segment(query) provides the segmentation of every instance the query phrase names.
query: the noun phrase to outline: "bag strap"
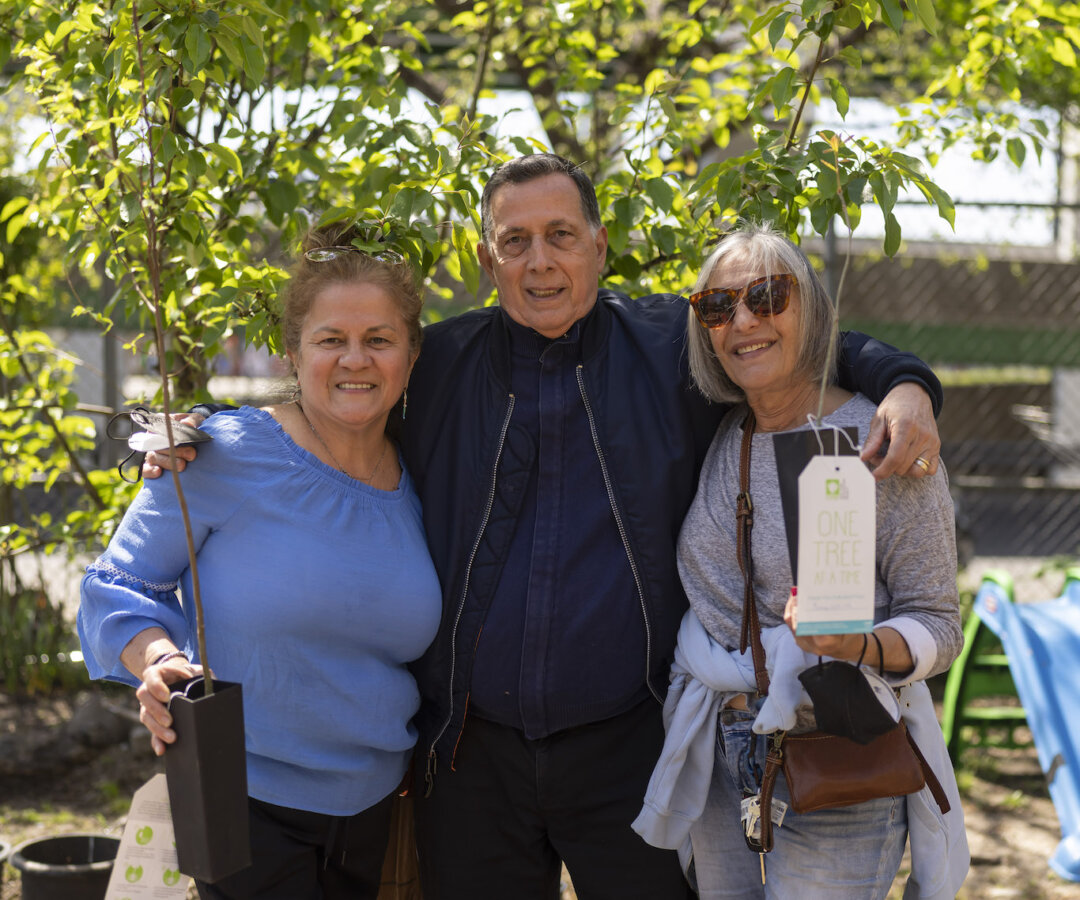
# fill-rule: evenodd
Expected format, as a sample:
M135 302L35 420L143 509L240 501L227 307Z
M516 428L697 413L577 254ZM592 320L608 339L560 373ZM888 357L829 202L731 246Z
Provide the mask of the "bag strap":
M760 788L759 801L759 819L761 826L759 842L761 853L770 853L774 846L773 833L773 824L771 812L775 781L783 762L782 743L786 732L775 732L770 737L769 745L766 755L766 763Z
M749 491L750 479L749 474L752 440L756 422L752 409L744 421L740 457L740 489L736 502L736 540L737 560L744 577L744 598L740 642L740 652L745 653L749 643L754 664L757 690L762 697L768 694L769 682L765 661L765 654L760 635L760 626L753 588L753 564L751 552L751 535L753 523L753 506Z
M943 788L932 768L923 755L909 730L905 728L906 738L923 771L926 784L943 815L950 811L951 805Z
M753 563L751 551L751 537L753 522L753 506L749 490L750 480L749 474L752 443L756 420L751 409L743 422L743 434L740 451L740 488L736 503L736 546L738 563L744 577L744 597L740 641L740 652L745 653L749 644L754 664L756 685L760 696L767 696L770 686L765 660L765 651L761 640L760 625L753 585ZM772 798L777 775L782 765L782 743L784 732L779 732L771 736L759 793L759 818L760 824L759 853L769 853L773 848Z

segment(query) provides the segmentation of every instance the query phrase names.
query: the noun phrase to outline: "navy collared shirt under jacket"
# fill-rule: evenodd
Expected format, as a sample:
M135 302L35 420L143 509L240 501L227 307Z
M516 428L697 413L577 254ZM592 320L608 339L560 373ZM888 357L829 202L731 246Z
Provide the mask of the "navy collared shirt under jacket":
M512 366L511 381L515 404L510 428L524 430L538 448L507 559L478 642L473 671L470 712L496 722L522 729L529 739L541 738L566 728L598 721L628 710L649 695L643 664L647 641L642 610L626 550L611 507L577 371L581 360L580 336L586 319L577 322L565 336L552 340L507 318L511 339Z

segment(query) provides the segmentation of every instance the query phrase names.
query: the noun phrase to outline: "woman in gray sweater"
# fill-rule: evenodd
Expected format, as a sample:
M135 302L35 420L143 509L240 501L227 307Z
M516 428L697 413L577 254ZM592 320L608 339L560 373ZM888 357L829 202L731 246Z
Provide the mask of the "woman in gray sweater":
M744 605L744 577L737 558L736 497L740 489L740 451L746 426L752 430L749 470L753 508L752 551L754 596L763 634L772 653L778 631L803 652L862 664L884 673L893 687L911 686L947 669L962 647L957 597L953 513L945 472L921 459L918 476L877 481L873 632L793 636L798 615L772 437L774 433L808 428L855 427L863 442L875 409L867 398L840 390L827 362L836 327L832 304L804 255L790 241L765 226L747 225L725 238L709 258L695 288L688 325L691 370L698 387L713 401L743 401L721 423L702 470L698 493L684 523L678 545L680 574L694 615L715 645L738 655ZM741 802L759 791L768 739L751 729L764 705L754 688L721 694L715 761L704 811L689 830L701 898L885 898L899 867L909 829L908 797L889 797L842 808L797 814L790 808L774 832L775 849L761 860L745 847ZM921 896L940 896L954 890L966 869L966 846L954 856L952 874ZM804 696L794 711L792 733L815 728L814 712ZM798 696L798 685L779 685L775 673L772 694ZM782 775L776 782L775 797L790 799ZM918 695L925 711L930 697ZM937 775L951 781L951 770Z

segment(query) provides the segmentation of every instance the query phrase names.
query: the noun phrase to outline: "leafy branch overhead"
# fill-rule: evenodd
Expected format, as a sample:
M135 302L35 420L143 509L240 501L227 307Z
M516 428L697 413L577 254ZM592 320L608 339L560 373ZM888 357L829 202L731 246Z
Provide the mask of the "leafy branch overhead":
M1039 154L1049 133L1037 111L1046 104L1074 116L1080 12L1074 4L972 0L683 0L671 4L628 0L432 0L406 6L386 0L236 0L119 2L0 0L0 117L0 174L19 172L20 188L0 193L0 250L8 261L0 301L11 328L0 343L5 405L0 409L0 437L20 468L84 483L87 511L113 502L106 472L79 473L93 435L60 382L42 377L54 364L45 353L25 354L26 334L50 317L76 316L89 326L133 333L131 352L151 355L170 378L178 406L205 398L215 358L234 334L274 348L284 261L313 222L346 217L364 223L369 241L404 251L426 283L432 319L493 298L476 260L479 190L492 166L507 156L549 148L579 160L596 182L611 239L606 279L630 292L687 289L709 242L738 215L769 219L790 233L823 232L840 220L858 228L865 209L879 207L886 223L884 250L892 255L902 244L895 204L914 193L953 223L953 201L933 180L932 165L945 149L967 138L981 159ZM819 121L843 119L856 97L876 97L893 109L898 138L885 143L850 124L828 130ZM161 312L165 346L155 353L148 345L155 308ZM57 452L57 433L68 435L69 452ZM14 546L11 535L0 537L2 554Z

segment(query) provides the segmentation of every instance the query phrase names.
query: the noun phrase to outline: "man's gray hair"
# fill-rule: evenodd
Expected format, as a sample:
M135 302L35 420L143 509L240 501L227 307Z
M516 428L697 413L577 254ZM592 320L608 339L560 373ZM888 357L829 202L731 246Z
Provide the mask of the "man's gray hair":
M786 237L767 224L741 221L734 231L725 236L706 260L691 293L707 289L716 271L728 263L736 260L762 276L788 273L795 276L800 294L799 350L795 373L807 377L814 383L835 384L837 376L835 355L827 373L830 344L835 344L838 334L834 305L804 253ZM693 382L705 397L718 402L739 402L746 398L744 393L725 373L712 347L708 329L702 326L691 307L687 317L689 365ZM724 284L716 287L743 287Z
M554 174L564 174L573 181L580 198L582 213L594 232L602 226L597 196L591 180L579 165L555 154L543 153L515 158L502 164L494 171L484 187L481 200L481 241L486 244L490 241L492 226L492 215L491 208L494 196L499 188L508 183L519 184Z

